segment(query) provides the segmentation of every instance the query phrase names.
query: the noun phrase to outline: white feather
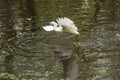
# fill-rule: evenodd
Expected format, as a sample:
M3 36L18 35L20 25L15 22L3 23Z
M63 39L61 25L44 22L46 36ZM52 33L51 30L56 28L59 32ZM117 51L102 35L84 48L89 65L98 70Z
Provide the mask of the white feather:
M54 30L54 26L45 26L42 28L46 31L53 31Z
M63 28L61 27L57 27L53 30L57 32L62 32L63 30Z
M78 31L74 31L74 34L79 34L79 32Z
M60 26L64 27L66 30L67 31L72 33L79 34L78 29L75 25L73 21L70 19L65 17L63 18L59 18L56 20L59 25Z

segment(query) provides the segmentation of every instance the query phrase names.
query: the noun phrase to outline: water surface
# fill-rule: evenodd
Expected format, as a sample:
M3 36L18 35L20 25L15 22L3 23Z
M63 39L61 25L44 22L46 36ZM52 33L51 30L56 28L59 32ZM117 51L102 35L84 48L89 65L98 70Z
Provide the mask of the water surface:
M50 0L0 0L0 79L3 80L56 80L60 80L68 78L70 80L119 80L120 76L120 62L119 64L120 58L120 47L120 1L118 0ZM42 26L47 25L52 21L56 21L54 20L60 17L68 17L73 20L78 28L79 28L80 36L75 36L71 34L64 32L60 33L54 32L45 32L42 28Z

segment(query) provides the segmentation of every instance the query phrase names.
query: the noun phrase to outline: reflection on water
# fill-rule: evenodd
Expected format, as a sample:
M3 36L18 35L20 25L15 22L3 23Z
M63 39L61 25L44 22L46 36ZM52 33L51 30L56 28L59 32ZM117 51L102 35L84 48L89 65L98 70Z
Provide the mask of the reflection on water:
M29 79L36 80L59 80L63 78L70 78L70 80L119 80L120 76L120 70L119 66L120 66L119 60L120 54L119 55L120 39L120 1L118 0L61 0L18 0L1 0L0 3L0 79L18 80L24 79L29 80ZM45 25L59 17L64 17L64 16L68 17L74 21L79 29L80 36L75 36L71 34L63 32L64 33L49 32L45 32L41 27ZM77 43L79 45L73 45Z

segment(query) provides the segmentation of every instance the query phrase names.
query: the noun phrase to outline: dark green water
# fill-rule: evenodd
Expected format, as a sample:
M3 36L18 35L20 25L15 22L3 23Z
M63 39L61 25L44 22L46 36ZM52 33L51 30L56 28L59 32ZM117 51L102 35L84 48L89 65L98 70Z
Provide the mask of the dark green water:
M0 0L0 80L119 80L120 78L120 20L120 0ZM78 28L79 28L80 36L75 36L71 34L64 32L60 33L54 32L45 32L41 27L47 25L52 21L53 21L60 17L67 17L73 20Z

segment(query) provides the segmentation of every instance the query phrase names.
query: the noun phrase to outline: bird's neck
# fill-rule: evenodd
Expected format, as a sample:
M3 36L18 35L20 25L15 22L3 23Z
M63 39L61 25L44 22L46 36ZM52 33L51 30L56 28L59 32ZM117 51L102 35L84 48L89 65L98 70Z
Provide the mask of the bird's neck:
M54 25L54 28L56 28L58 24L56 22Z

